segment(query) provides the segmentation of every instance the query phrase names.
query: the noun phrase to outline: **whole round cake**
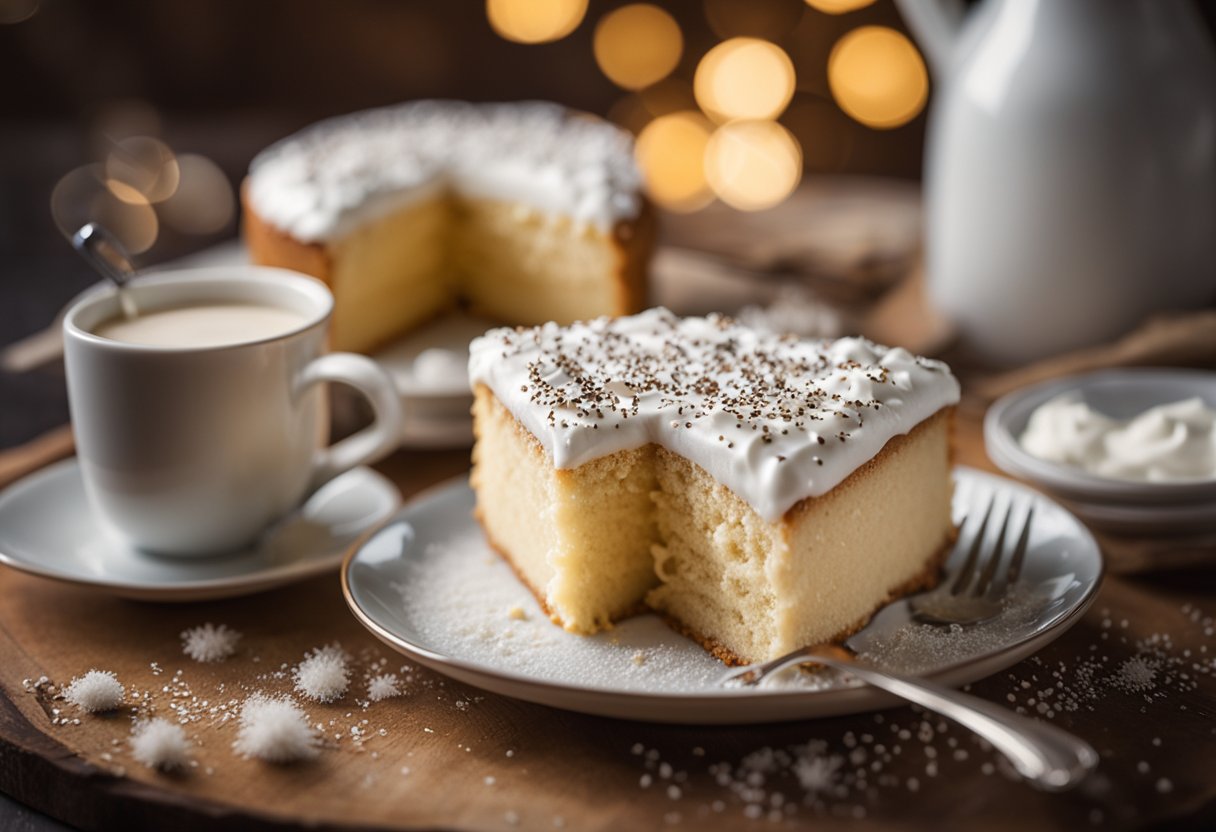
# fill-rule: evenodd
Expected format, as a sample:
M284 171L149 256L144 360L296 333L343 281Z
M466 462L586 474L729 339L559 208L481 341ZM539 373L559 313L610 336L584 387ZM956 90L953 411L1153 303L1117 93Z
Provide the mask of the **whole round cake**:
M643 196L629 134L602 120L549 103L477 104L449 101L422 101L325 120L281 141L255 157L242 192L245 235L253 263L291 268L323 279L334 292L333 347L368 352L457 304L501 322L530 325L633 313L645 307L646 272L655 237L653 211Z

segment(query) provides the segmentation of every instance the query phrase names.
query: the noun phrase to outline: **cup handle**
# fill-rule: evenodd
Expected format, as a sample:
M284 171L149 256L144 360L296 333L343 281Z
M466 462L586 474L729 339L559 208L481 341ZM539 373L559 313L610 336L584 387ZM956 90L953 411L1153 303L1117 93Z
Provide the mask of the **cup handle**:
M374 418L372 425L318 452L314 460L310 491L315 490L338 475L357 466L377 461L392 452L399 446L403 421L400 401L391 377L377 364L366 356L339 352L324 355L312 361L303 371L297 382L296 389L299 394L317 383L334 382L348 385L363 395L372 407Z

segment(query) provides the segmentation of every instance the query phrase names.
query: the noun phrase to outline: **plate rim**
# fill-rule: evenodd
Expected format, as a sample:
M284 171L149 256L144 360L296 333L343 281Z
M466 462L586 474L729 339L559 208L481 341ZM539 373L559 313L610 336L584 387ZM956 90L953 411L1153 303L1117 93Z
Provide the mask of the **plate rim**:
M422 503L441 497L462 487L469 488L467 475L459 475L426 488L405 501L389 518L363 534L349 547L339 571L343 598L356 620L380 641L420 664L482 690L490 690L468 680L467 676L490 676L511 685L550 694L573 693L583 698L624 699L668 705L693 702L705 708L744 704L795 704L811 697L827 706L822 714L734 720L710 720L718 724L737 724L805 719L869 711L903 701L893 695L865 685L819 690L775 689L758 688L740 692L731 691L697 692L614 690L540 679L510 670L501 670L447 655L403 638L375 620L355 599L350 577L351 568L368 541ZM986 678L1026 658L1070 629L1092 605L1105 580L1106 566L1101 550L1089 529L1070 511L1050 497L1009 478L970 466L956 465L952 469L995 479L1051 502L1075 521L1076 527L1096 555L1096 570L1094 579L1077 603L1046 629L1009 643L998 653L969 659L940 668L920 678L946 685L960 685ZM1012 660L977 676L967 673L999 656L1014 656ZM616 716L608 712L587 710L521 697L513 697L574 712ZM864 699L859 707L847 707L853 698ZM646 716L615 717L648 721ZM447 672L448 668L458 671L456 675ZM689 724L706 724L693 719Z
M106 577L89 578L41 566L27 558L10 553L4 545L0 545L0 564L22 573L68 585L105 591L117 596L140 600L216 600L264 591L321 574L341 565L350 547L336 547L325 556L227 577L182 582L137 584ZM72 469L79 469L79 460L72 456L48 465L22 477L0 490L0 507L22 487L34 487L43 481L69 476ZM398 489L397 503L387 518L376 522L371 528L376 530L389 521L405 506ZM356 466L364 469L395 489L397 484L370 466Z

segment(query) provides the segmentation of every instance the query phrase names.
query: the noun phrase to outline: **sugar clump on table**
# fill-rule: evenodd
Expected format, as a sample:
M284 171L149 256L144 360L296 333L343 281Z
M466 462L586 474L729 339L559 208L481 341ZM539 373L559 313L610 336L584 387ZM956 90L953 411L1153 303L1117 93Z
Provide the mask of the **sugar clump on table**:
M216 626L208 622L202 625L183 631L181 635L183 653L198 662L205 663L222 661L230 657L235 653L236 647L243 635L223 624Z
M335 643L311 650L294 670L295 689L309 699L324 703L333 702L345 694L349 686L350 676L349 657L339 644Z
M90 713L104 712L116 709L123 703L124 689L113 672L91 669L82 676L74 678L64 691L63 695L66 701Z
M238 736L232 747L239 756L260 758L269 762L284 763L316 757L319 753L319 740L304 711L288 697L273 697L260 693L255 693L246 699L240 711Z
M385 699L397 697L402 695L399 678L395 673L375 675L368 683L367 696L371 702L378 702Z
M133 758L148 767L167 771L179 770L188 766L191 760L192 745L181 726L159 717L137 722L133 728L129 742Z

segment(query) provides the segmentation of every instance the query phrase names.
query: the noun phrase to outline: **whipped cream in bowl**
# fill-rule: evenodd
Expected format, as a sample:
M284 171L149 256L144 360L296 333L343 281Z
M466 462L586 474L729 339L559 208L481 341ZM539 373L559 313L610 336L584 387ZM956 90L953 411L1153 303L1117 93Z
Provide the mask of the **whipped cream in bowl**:
M1157 505L1210 503L1216 527L1216 372L1159 368L1140 368L1101 371L1052 381L1019 390L995 402L986 415L984 429L986 447L992 460L1002 469L1068 499L1089 504Z

